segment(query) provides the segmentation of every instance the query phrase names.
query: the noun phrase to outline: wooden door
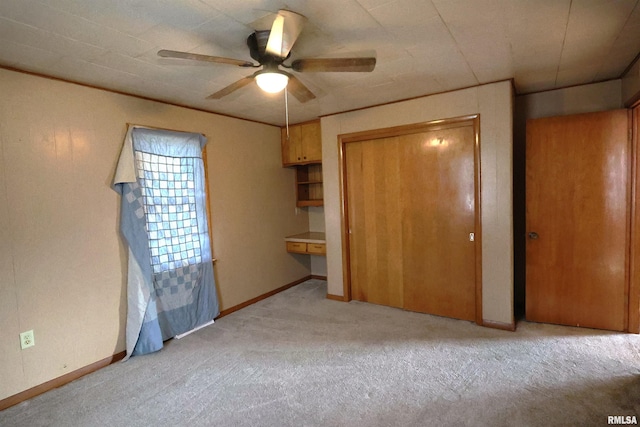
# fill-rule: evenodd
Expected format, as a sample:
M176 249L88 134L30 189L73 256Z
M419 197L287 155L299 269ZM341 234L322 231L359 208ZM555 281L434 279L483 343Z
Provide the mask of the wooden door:
M399 160L399 138L385 138L368 141L353 142L346 145L345 154L346 173L349 187L347 193L349 209L351 285L351 294L354 299L379 304L402 308L404 304L403 278L402 217L402 203L400 191L400 180L401 172Z
M404 292L405 309L468 320L475 320L475 242L470 241L469 235L475 231L474 152L474 126L462 126L448 129L407 136L402 153L402 179L403 217Z
M535 321L622 331L626 328L626 303L629 223L629 165L628 114L626 110L528 120L527 125L526 168L526 223L527 227L526 266L526 319Z
M354 299L450 317L476 321L476 241L470 241L469 234L476 231L475 143L474 121L467 121L450 127L428 128L405 134L345 143L344 156L349 235L349 257L351 294Z

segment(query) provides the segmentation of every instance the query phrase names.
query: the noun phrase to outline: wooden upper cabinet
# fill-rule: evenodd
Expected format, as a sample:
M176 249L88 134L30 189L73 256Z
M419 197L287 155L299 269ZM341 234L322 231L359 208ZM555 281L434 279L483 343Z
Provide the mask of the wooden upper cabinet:
M320 125L320 120L294 125L289 127L289 136L287 139L287 132L286 128L282 128L281 136L282 156L282 161L284 166L296 165L312 163L320 163L322 160L322 149Z

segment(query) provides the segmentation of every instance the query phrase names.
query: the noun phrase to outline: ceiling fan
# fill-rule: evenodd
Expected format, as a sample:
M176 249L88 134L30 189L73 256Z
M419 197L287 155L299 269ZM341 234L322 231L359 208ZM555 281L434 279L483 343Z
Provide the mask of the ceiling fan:
M297 72L371 72L375 68L376 58L371 57L351 58L315 58L294 60L290 65L284 64L285 60L289 58L291 50L301 31L306 20L305 16L286 10L279 10L270 30L258 30L251 34L247 39L250 55L258 64L249 61L170 50L161 50L157 52L160 57L187 59L238 66L249 68L262 68L254 73L235 82L215 93L207 97L207 99L219 99L251 83L254 79L260 88L266 92L275 93L287 88L302 104L316 97L299 79L281 67Z

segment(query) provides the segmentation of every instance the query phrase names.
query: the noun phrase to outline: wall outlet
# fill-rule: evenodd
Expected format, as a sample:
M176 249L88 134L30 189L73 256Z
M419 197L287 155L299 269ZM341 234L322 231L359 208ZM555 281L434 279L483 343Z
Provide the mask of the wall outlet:
M34 335L34 331L30 330L22 333L20 333L20 337L21 349L25 349L29 347L31 347L35 345Z

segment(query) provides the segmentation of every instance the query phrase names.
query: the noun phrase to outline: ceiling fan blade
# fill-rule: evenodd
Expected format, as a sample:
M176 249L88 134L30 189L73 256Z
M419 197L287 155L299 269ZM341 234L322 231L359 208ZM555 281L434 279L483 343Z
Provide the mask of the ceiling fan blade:
M217 92L208 96L206 99L219 99L249 84L254 80L255 74L245 77L231 84Z
M374 70L377 58L369 57L367 58L323 58L301 59L295 60L292 64L291 68L296 71L301 72L370 72Z
M266 48L266 52L277 57L286 58L289 54L303 27L306 22L307 18L297 13L286 10L280 10L273 23L270 33Z
M229 58L205 55L198 54L178 51L168 50L161 50L156 53L161 57L172 58L187 59L201 61L216 63L220 63L224 64L235 65L242 67L256 67L253 63L248 61L240 60Z
M288 73L287 74L289 77L289 81L287 86L287 90L301 103L304 103L308 101L316 98L314 94L299 80L294 76Z
M272 12L268 10L258 9L254 9L255 14L259 13L263 16L261 16L249 24L247 25L255 31L271 30L271 29L276 16L279 14Z
M278 13L272 25L265 51L270 54L280 57L282 52L283 41L284 35L284 17Z

